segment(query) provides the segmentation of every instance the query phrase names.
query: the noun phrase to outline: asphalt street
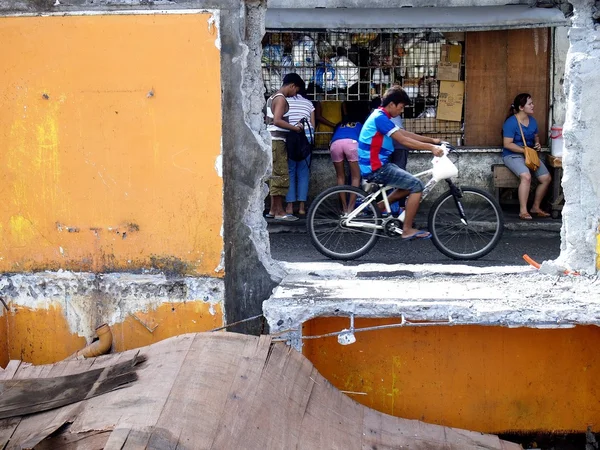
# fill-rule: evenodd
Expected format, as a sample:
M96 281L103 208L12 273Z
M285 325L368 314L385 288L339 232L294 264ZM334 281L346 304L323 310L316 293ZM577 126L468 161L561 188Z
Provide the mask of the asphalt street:
M471 261L456 261L449 258L438 251L431 241L419 241L403 242L399 239L381 238L375 247L366 255L354 261L343 262L348 265L367 263L396 264L400 263L409 264L466 264L483 267L526 264L522 258L523 254L527 254L538 262L557 258L560 252L560 233L540 232L541 233L530 232L526 233L505 231L501 240L495 249L489 254L479 260ZM270 234L272 258L289 262L329 262L333 261L320 253L314 248L307 233L301 232L283 232Z

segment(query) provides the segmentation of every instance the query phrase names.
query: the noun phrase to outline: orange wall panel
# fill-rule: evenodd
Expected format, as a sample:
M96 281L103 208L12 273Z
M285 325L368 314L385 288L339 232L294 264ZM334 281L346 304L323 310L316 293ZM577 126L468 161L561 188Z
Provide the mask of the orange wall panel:
M0 350L0 366L6 366L9 359L16 359L35 364L49 364L63 359L73 354L78 350L86 346L86 339L71 332L62 307L56 303L45 309L34 309L21 306L13 306L12 311L4 316L0 316L0 334ZM223 316L220 304L212 304L202 301L191 301L183 303L165 303L154 309L129 313L123 322L111 325L113 340L112 352L119 352L152 344L166 338L186 333L207 331L223 326Z
M187 333L208 331L223 326L223 315L220 304L213 304L211 312L211 305L205 302L187 302L185 303L165 303L154 310L146 312L138 312L126 318L124 322L115 324L112 328L115 344L113 350L120 351L149 345L170 337Z
M222 253L222 180L215 167L221 151L220 55L215 43L219 35L208 13L189 14L23 17L0 17L0 52L3 56L3 69L0 73L2 113L0 117L0 174L2 178L0 214L0 271L23 271L61 268L88 271L132 270L150 266L191 274L214 274Z
M324 376L341 390L360 392L366 395L350 395L357 401L367 406L392 415L450 426L492 433L511 431L585 431L588 424L600 424L600 388L597 381L600 377L600 356L596 350L600 337L600 327L584 326L568 329L542 329L469 326L437 326L418 328L399 328L356 333L357 343L346 346L339 345L335 337L304 341L304 353ZM322 318L305 323L303 335L318 335L347 328L350 319ZM356 328L400 322L396 320L356 319Z

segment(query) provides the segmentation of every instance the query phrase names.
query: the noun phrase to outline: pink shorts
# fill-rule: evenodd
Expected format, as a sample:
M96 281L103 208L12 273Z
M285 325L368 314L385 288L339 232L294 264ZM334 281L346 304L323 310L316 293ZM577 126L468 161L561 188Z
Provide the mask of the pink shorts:
M348 161L352 161L354 162L358 161L358 143L356 140L345 138L347 139L339 139L333 142L330 147L331 157L334 163L342 162L344 160L344 156Z

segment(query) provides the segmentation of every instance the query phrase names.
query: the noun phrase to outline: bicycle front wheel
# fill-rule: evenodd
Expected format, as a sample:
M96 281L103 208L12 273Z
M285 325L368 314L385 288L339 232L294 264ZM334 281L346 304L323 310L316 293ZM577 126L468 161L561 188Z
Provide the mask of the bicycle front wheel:
M381 224L380 213L374 202L367 205L358 216L352 219L352 223L358 226L348 226L345 211L353 210L365 201L367 194L360 189L350 186L335 186L321 193L313 202L308 212L307 219L307 230L313 244L318 251L329 258L343 260L352 260L364 255L376 244L379 236L376 226Z
M462 260L471 260L480 258L493 250L501 238L504 225L504 220L500 207L494 198L487 192L477 188L469 187L461 187L462 196L456 200L449 190L436 200L431 208L428 219L429 230L432 235L432 240L437 249L450 258ZM459 203L463 210L465 217L464 222L459 212Z

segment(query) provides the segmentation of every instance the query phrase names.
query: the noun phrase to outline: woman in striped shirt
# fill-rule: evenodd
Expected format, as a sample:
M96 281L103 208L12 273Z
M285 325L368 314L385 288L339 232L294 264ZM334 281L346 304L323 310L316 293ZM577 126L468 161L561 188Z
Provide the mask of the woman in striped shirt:
M294 161L288 157L289 183L289 189L286 198L286 214L293 214L294 202L299 202L298 215L303 216L306 214L305 203L307 199L310 176L310 168L311 156L308 156L304 161ZM287 98L289 106L288 118L290 124L294 125L301 126L301 120L306 119L310 125L303 128L310 143L313 144L311 139L314 137L315 115L315 109L312 103L302 95L306 95L305 86L301 86L299 93L296 96Z

